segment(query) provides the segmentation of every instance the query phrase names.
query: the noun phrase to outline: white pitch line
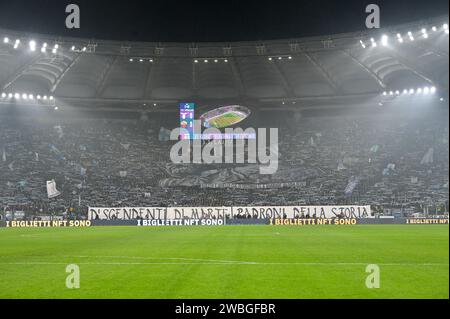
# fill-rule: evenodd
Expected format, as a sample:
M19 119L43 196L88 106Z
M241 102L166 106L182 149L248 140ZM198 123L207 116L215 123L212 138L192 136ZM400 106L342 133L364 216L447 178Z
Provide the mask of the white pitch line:
M249 263L251 262L243 261L222 260L210 259L186 258L176 257L153 257L133 256L62 256L60 257L71 258L107 258L128 259L150 260L173 260L194 261L210 262L231 263Z
M234 263L212 262L207 262L203 263L199 262L157 262L153 263L139 262L84 262L76 264L83 265L152 265L257 265L255 266L262 265L266 266L269 265L274 265L281 266L279 265L292 266L365 266L371 263L300 263L288 263L254 262L238 262ZM422 267L443 266L449 266L449 264L441 263L379 263L376 265L385 266L403 266L401 267L410 266ZM11 265L67 265L67 262L47 262L0 262L0 265L4 264Z

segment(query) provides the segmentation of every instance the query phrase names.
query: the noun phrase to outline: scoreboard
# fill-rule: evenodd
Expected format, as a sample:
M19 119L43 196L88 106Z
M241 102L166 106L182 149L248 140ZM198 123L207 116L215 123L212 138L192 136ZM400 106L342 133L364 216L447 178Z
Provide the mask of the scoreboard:
M193 138L194 130L194 121L195 103L186 103L184 102L179 104L180 108L180 127L187 130L189 132L188 133L180 135L180 139L191 139Z

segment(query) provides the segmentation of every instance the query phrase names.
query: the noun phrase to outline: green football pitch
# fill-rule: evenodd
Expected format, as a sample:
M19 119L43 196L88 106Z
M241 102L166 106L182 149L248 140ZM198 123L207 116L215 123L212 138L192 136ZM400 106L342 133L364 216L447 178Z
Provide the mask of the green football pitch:
M81 228L30 228L26 229L0 228L0 298L239 298L449 298L449 225L359 225L355 226L236 226L206 227L103 227ZM69 263L78 265L80 272L80 289L66 288L66 267ZM370 264L377 264L380 270L380 287L373 289L366 288L366 267Z

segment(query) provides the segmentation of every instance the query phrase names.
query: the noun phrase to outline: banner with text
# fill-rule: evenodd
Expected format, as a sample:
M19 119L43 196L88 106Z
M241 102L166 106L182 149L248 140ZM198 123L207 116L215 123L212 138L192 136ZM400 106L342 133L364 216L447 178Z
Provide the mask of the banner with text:
M116 207L112 208L100 207L89 207L89 219L94 220L131 220L135 219L158 220L166 220L195 219L199 220L208 219L245 218L265 219L276 218L368 218L372 217L370 206L353 206L346 205L342 206L271 206L221 207Z

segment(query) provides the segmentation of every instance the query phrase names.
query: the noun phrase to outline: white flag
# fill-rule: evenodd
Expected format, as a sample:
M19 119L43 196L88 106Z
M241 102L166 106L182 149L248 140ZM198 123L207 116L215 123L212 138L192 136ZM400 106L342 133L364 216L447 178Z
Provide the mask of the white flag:
M124 178L125 177L127 176L127 171L120 171L119 173L120 177Z
M47 181L47 190L48 198L53 198L59 196L61 194L56 188L56 182L53 180L49 181Z
M420 163L420 164L424 165L425 164L429 164L433 163L434 159L434 149L432 146L423 157Z
M2 159L5 163L6 161L6 152L4 147L3 150L2 155Z
M130 144L128 143L121 143L121 146L126 150L128 150L130 146Z
M344 165L342 160L341 159L338 163L337 171L338 169L338 171L345 170L346 168Z

